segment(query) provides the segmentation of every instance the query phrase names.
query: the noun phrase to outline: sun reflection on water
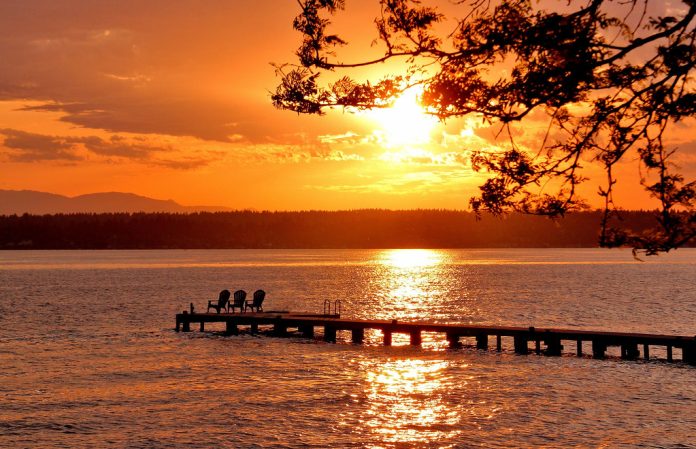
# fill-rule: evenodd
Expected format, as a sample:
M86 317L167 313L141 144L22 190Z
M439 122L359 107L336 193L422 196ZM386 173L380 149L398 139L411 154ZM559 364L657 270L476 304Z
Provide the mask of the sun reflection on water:
M387 251L381 254L382 264L395 268L411 270L439 265L443 260L444 256L442 252L434 250L420 249L396 249Z
M445 401L448 395L443 382L449 362L440 360L403 359L389 361L367 367L365 392L368 405L365 411L364 425L377 440L392 443L421 443L450 440L461 432L457 425L460 419L460 412ZM370 446L376 448L382 446Z
M447 253L438 250L416 249L399 249L381 252L376 257L379 264L373 275L374 291L378 292L375 307L369 309L369 315L365 318L431 321L435 320L445 311L444 294L448 287L447 278L444 274L448 259ZM407 343L406 337L395 334L393 341L395 345ZM427 344L427 338L423 342Z

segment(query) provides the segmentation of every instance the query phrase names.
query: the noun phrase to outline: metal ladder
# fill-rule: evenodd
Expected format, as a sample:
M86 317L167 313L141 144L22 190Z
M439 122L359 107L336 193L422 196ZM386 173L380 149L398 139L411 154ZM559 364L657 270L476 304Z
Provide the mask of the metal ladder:
M341 301L339 298L332 303L330 299L325 299L323 305L323 314L327 316L334 315L340 315L342 310L341 307ZM331 313L333 308L333 314Z

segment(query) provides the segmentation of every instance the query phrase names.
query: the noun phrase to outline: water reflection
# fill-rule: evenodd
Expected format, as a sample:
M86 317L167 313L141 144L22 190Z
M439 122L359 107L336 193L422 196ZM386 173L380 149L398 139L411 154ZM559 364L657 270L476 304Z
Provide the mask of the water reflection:
M447 399L446 382L448 362L440 360L403 359L389 361L363 366L365 370L365 394L367 402L364 412L363 425L375 440L387 443L425 443L451 440L461 432L458 423L460 419L460 411ZM375 448L384 446L368 446Z
M431 321L451 319L451 303L456 301L461 309L462 297L467 292L454 291L454 283L461 287L462 279L453 277L450 252L438 250L416 249L401 249L380 252L375 255L376 265L371 274L370 289L373 293L373 306L366 310L364 318ZM396 345L409 342L407 336L395 334L393 342ZM424 344L428 344L429 339L424 335Z
M381 260L382 264L395 268L406 269L410 270L438 265L444 260L444 254L440 251L421 249L396 249L383 252L379 256Z
M384 296L380 302L378 309L378 318L399 319L417 319L426 317L428 312L439 305L432 299L441 296L441 288L436 281L441 276L442 264L445 254L441 251L408 249L406 250L391 250L378 254L380 265L373 282L381 285L381 290Z

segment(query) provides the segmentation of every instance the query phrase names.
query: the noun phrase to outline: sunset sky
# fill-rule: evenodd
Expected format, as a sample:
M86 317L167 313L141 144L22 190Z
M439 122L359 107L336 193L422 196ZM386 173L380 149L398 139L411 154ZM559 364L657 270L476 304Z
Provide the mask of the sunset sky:
M269 98L278 81L270 63L293 62L300 35L292 30L292 18L299 12L295 0L60 0L2 0L0 10L0 189L27 189L70 195L110 191L130 192L161 199L172 199L184 205L208 205L271 210L382 208L467 208L468 200L484 177L470 170L466 159L471 150L495 146L495 129L486 128L475 118L454 119L443 124L423 115L411 95L398 100L395 110L356 114L336 110L324 117L304 116L274 109ZM378 1L347 1L349 13L335 20L352 45L344 57L358 59L366 53L380 50L369 46L376 35L372 21L378 10ZM681 150L677 162L691 179L696 171L696 138L692 121L677 125L668 142ZM646 207L645 197L638 193L636 164L626 163L620 169L619 198L626 207ZM547 125L540 121L519 129L521 140L533 146ZM585 187L585 198L598 205L595 182Z

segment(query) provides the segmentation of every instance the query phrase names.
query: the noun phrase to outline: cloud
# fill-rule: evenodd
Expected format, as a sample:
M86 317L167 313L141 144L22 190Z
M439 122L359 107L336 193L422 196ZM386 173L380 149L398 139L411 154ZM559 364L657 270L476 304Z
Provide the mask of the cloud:
M154 144L141 137L132 138L119 135L113 135L106 139L98 136L55 136L32 133L14 129L0 129L0 135L4 136L4 141L0 149L0 155L4 155L7 161L12 162L79 161L114 158L177 169L192 169L204 166L219 158L215 153L206 153L207 157L187 155L178 159L171 159L165 158L178 153L172 148Z
M77 154L75 150L74 144L64 139L58 138L54 136L49 136L8 129L0 129L0 133L4 134L4 147L13 151L4 152L8 160L14 162L68 161L76 161L83 160L83 157Z
M0 101L24 100L44 103L30 110L60 112L63 122L113 133L135 133L193 137L212 141L261 143L301 127L317 134L340 131L334 121L319 121L272 109L269 92L278 84L269 62L292 59L297 36L289 25L297 10L296 4L287 2L259 5L254 2L222 2L218 0L179 0L119 1L61 0L60 5L47 0L0 1L0 62Z
M306 143L301 145L269 144L264 144L237 146L235 153L236 157L243 161L249 161L259 163L274 163L278 164L293 163L307 163L323 161L332 161L336 162L349 161L362 161L366 159L358 153L338 149L334 149L327 145Z
M374 169L369 173L361 176L353 177L351 184L313 185L306 185L308 189L365 194L374 193L403 196L412 194L427 195L435 193L445 193L460 192L464 189L470 188L475 183L480 182L481 176L474 174L470 170L460 167L440 167L435 169L431 167L421 167L418 171L400 172L395 173L385 170L381 171Z

